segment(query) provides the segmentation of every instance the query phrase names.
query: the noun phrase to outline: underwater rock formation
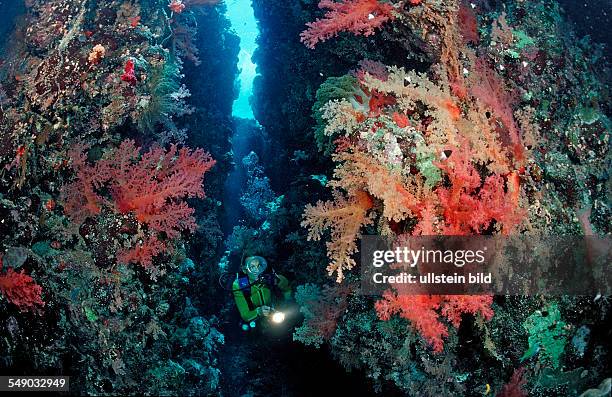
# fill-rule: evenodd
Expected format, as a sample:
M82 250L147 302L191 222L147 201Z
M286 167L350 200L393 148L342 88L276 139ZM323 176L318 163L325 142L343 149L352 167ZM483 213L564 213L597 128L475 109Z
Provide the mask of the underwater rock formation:
M190 262L184 236L202 226L206 212L213 216L206 228L197 233L209 234L210 250L198 259L215 257L220 241L215 203L196 210L183 199L203 196L203 177L216 163L204 150L209 149L214 156L222 156L229 133L218 120L228 120L232 97L207 102L205 111L199 102L186 103L191 93L185 84L184 63L198 63L198 44L194 42L198 20L207 21L206 28L215 39L207 41L206 55L225 36L222 9L211 8L217 2L185 1L180 14L165 1L27 1L12 30L3 39L0 175L1 180L0 203L3 266L2 273L2 367L12 373L59 373L72 375L71 392L78 394L182 394L197 395L213 393L218 387L217 351L224 341L211 307L200 305L198 295L190 296L186 288L201 288L210 282L211 276L203 277L183 263ZM198 134L194 120L187 124L184 116L190 116L201 125L217 124L215 135ZM235 72L218 78L207 77L210 88L233 82ZM184 145L189 134L192 143L205 149L190 149ZM215 188L214 183L207 188L209 195ZM189 79L196 79L197 73L189 73ZM18 251L22 260L13 260Z

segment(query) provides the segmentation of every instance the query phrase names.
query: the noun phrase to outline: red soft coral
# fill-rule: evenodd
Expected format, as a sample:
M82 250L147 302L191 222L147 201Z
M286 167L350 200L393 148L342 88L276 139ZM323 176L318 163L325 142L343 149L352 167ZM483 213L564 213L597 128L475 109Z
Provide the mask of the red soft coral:
M126 62L126 64L124 68L124 72L121 76L121 80L131 85L135 85L137 83L137 79L135 73L135 66L134 61L131 59Z
M316 300L310 300L306 302L308 309L311 314L307 321L308 325L305 329L311 328L325 340L331 339L336 331L339 318L345 313L348 305L348 298L353 291L354 287L350 284L346 283L336 284L332 286L326 285L322 288L321 293Z
M168 151L160 147L154 148L140 156L140 149L130 140L126 140L106 158L100 160L94 165L86 164L82 146L77 146L70 154L73 160L73 167L77 172L77 180L63 189L66 213L76 220L83 220L85 216L94 215L100 212L100 207L109 201L99 195L102 186L108 186L117 211L123 213L133 212L137 220L160 232L164 232L170 238L177 237L177 230L195 228L195 223L192 217L193 210L179 200L190 197L204 197L202 186L204 174L215 164L214 160L200 148L192 152L188 147L179 149L173 144Z
M119 259L123 262L139 262L145 266L150 266L152 257L163 250L163 245L157 239L157 234L162 233L159 238L176 239L183 230L193 231L197 228L193 215L194 211L183 199L204 196L204 191L202 187L204 175L216 162L201 149L193 151L185 147L180 149L174 144L167 150L156 147L141 155L140 150L131 140L126 140L117 148L94 164L87 164L84 145L77 145L70 153L77 176L75 181L61 189L65 212L78 224L90 216L94 216L100 213L102 207L123 214L132 213L137 221L146 226L150 235L145 237L145 241L138 244L131 250L120 252Z
M490 320L494 314L490 307L492 302L492 296L431 295L408 295L398 294L388 291L383 294L383 299L376 302L375 306L378 316L383 320L388 320L393 315L398 313L401 317L410 321L424 339L431 345L434 352L438 353L442 351L444 344L444 340L448 335L448 327L439 320L442 316L446 317L455 328L459 327L462 313L479 314L486 320Z
M528 393L524 389L525 385L526 387L527 380L525 376L525 367L520 367L515 370L511 378L507 384L503 386L496 396L497 397L527 397Z
M158 232L164 232L170 238L177 237L179 229L195 230L195 222L192 216L193 211L185 202L176 201L184 198L205 196L202 187L204 175L216 162L200 148L192 152L187 148L179 149L173 144L168 151L158 147L144 154L140 160L135 162L140 150L135 146L133 141L124 141L113 157L111 191L112 196L120 213L133 212L139 222L145 223Z
M453 149L449 159L438 163L437 166L447 174L450 181L451 188L440 187L436 190L443 212L445 223L442 234L449 235L467 235L484 232L494 219L504 234L509 234L524 219L524 212L519 205L519 181L518 174L514 172L508 175L507 188L505 190L506 178L495 174L488 176L482 184L481 179L472 162L472 153L467 143L464 141L462 146Z
M72 162L72 168L77 171L76 178L73 182L62 189L61 198L64 208L64 212L69 215L75 223L82 223L87 217L97 215L100 211L104 199L97 193L97 189L101 188L108 180L109 174L107 169L102 169L100 165L94 167L87 165L87 158L85 151L88 147L82 144L77 144L69 150L68 155Z
M372 115L380 115L381 109L387 106L393 105L397 102L393 97L380 92L376 90L372 90L370 93L368 104L369 109Z
M465 42L468 43L478 44L480 39L478 31L478 22L476 14L471 6L467 0L463 0L460 4L458 15L458 24L462 35Z
M308 30L303 31L300 35L301 40L308 48L314 48L318 42L323 42L343 31L348 31L358 35L368 36L374 34L374 31L386 22L395 18L392 5L374 0L343 0L339 2L335 2L331 0L321 0L319 4L319 8L328 10L325 14L323 19L318 19L314 22L307 23Z
M5 274L0 274L0 293L5 296L7 300L17 306L19 310L23 312L28 311L38 312L44 303L41 297L42 289L29 275L24 274L23 270L20 272L16 272L10 267ZM3 264L0 257L0 270L2 270Z
M443 340L448 334L447 327L438 320L439 316L436 310L440 308L443 296L439 295L399 295L387 290L383 296L383 300L376 301L375 307L379 317L383 320L389 320L393 314L398 314L403 318L409 320L421 335L432 347L435 352L441 352L443 348Z
M461 316L465 313L475 315L480 315L487 321L493 317L494 313L491 307L493 301L493 297L489 295L445 295L445 302L441 312L451 323L454 327L458 328L461 322Z

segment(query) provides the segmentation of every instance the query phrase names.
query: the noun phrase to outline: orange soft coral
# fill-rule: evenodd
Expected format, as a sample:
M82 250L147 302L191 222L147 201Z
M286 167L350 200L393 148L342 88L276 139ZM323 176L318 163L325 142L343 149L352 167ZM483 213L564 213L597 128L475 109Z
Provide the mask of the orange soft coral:
M373 158L364 153L357 150L336 153L333 158L338 164L334 173L334 180L330 181L330 186L341 188L347 192L351 192L360 189L367 191L370 196L382 201L382 215L389 220L400 221L416 215L421 211L424 201L424 194L423 187L419 180L406 178L396 172L392 172Z
M90 64L95 65L101 62L101 60L105 57L106 53L106 51L105 47L99 44L98 44L93 47L93 48L88 57L88 60Z

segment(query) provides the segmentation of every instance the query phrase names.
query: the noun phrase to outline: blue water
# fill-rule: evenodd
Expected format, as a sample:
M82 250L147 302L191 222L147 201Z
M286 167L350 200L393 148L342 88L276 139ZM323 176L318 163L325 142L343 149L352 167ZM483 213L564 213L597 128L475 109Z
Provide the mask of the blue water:
M257 74L256 65L252 60L252 56L257 46L256 40L259 33L257 23L252 6L251 0L226 0L227 12L226 14L232 26L232 30L240 37L240 48L238 66L240 73L238 78L239 90L239 95L233 105L233 116L248 119L254 119L253 111L250 104L250 99L252 95L254 78Z
M254 149L253 141L256 137L257 126L251 105L251 100L253 92L253 83L257 73L257 66L252 60L252 56L257 46L257 39L259 31L251 0L226 0L227 11L226 15L230 22L232 30L240 37L240 49L238 57L238 63L239 75L236 82L238 89L238 96L233 105L232 114L235 118L234 122L231 148L233 156L234 166L226 179L223 204L225 211L225 218L223 225L225 235L229 234L234 226L244 222L242 207L239 200L246 183L246 174L241 159Z

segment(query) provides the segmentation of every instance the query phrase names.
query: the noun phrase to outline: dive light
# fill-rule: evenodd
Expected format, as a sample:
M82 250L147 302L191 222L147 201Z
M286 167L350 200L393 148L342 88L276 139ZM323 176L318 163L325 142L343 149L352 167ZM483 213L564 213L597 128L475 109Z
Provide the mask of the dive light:
M272 316L271 319L273 323L278 324L284 322L285 318L285 313L280 311L275 311Z

